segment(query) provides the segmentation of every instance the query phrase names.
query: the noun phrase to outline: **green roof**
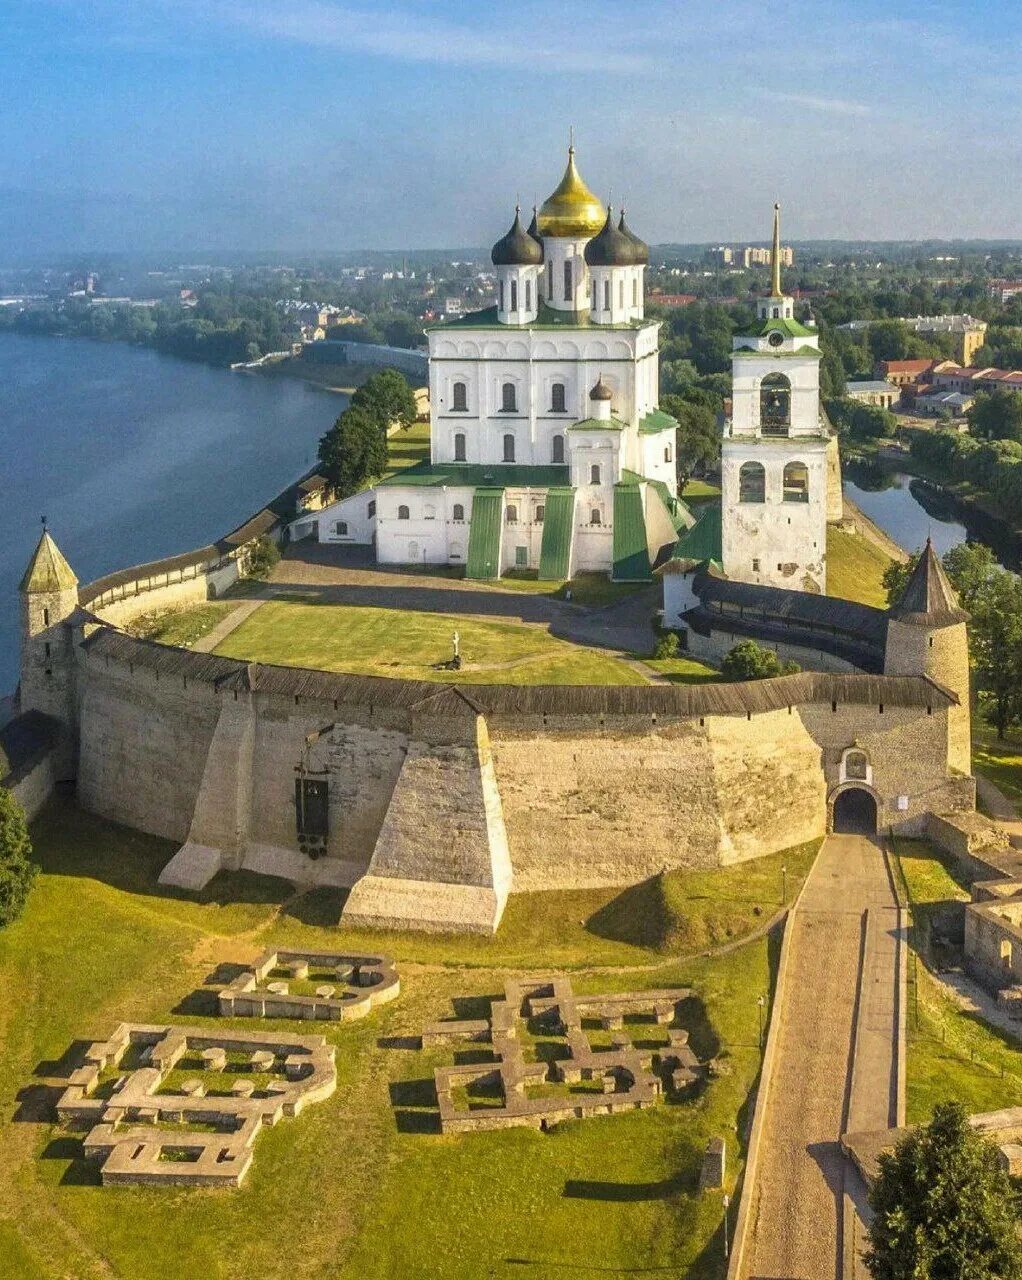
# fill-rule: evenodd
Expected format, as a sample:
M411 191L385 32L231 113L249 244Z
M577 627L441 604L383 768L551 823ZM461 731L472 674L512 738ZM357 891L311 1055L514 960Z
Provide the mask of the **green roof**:
M764 351L759 349L737 348L732 353L732 359L744 357L748 358L753 357L760 358L766 354L773 358L785 358L811 356L822 359L822 352L817 347L803 346L791 350L774 350Z
M799 322L790 318L767 318L757 333L761 338L772 332L780 332L789 337L818 337L818 331L803 325Z
M75 589L79 583L77 578L48 531L44 529L32 558L20 582L20 590L28 594L56 592Z
M539 579L544 580L561 580L570 577L570 555L572 542L574 519L575 491L571 488L556 488L548 491L545 506L539 570Z
M578 421L567 428L568 431L621 431L627 429L627 425L618 418L612 417L605 420L590 418Z
M659 320L636 320L604 324L597 324L591 320L588 309L576 312L556 310L541 302L537 318L525 324L507 324L498 320L498 308L494 306L470 313L448 323L426 326L426 332L473 328L498 328L502 330L515 330L561 328L592 328L596 330L635 330L662 324Z
M378 487L428 487L455 486L475 488L481 487L533 487L546 488L566 485L569 480L569 468L565 465L534 466L510 464L427 463L423 462L380 480Z
M651 577L642 494L638 484L622 483L614 487L613 524L613 568L612 577L614 581L649 581Z
M676 530L680 533L694 524L695 519L687 505L672 492L667 484L660 480L648 480L647 482L659 495L670 516Z
M639 431L645 434L657 434L670 429L677 429L679 425L676 419L665 411L659 408L643 416L639 423Z
M694 565L708 561L720 563L722 556L722 509L719 503L706 504L696 523L681 536L673 549L668 564L679 564Z
M500 550L503 497L503 488L479 488L474 492L471 515L468 550L465 574L467 578L480 579L494 579L500 577Z

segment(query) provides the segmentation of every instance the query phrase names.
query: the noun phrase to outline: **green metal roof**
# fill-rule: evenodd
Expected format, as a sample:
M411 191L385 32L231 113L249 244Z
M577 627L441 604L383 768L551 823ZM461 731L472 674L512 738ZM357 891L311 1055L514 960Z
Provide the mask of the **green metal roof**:
M423 462L380 480L378 487L476 487L546 487L567 485L569 478L569 468L565 465L532 466L512 464L498 464L486 465L448 462L444 463L427 463Z
M525 324L506 324L498 320L498 310L496 306L469 313L447 323L427 326L425 332L456 329L495 328L502 330L550 329L563 328L591 328L595 330L637 330L662 324L659 320L636 320L621 322L597 324L591 320L588 309L576 312L556 310L541 301L537 318Z
M613 567L612 578L616 581L647 581L651 578L642 495L638 484L622 483L614 487L613 528Z
M791 318L767 318L757 333L762 337L772 332L780 332L789 337L813 337L818 336L818 331L810 328Z
M665 482L658 480L648 480L647 482L659 495L668 511L676 529L679 533L691 527L695 522L695 518L686 504L673 493Z
M591 418L578 421L567 428L568 431L614 431L619 432L627 429L627 424L614 416L606 420Z
M575 490L571 488L556 488L548 491L545 506L539 570L539 579L544 580L561 580L570 577L570 558L574 521Z
M706 562L720 563L722 556L722 506L718 503L706 504L696 523L679 538L664 569L690 567Z
M658 434L664 431L678 428L679 424L676 419L665 411L659 408L643 416L639 423L639 431L645 434Z
M500 577L500 548L503 501L503 488L477 488L473 497L466 568L466 578L493 579Z
M732 358L753 357L762 358L765 354L772 358L786 358L812 356L818 359L822 358L822 352L817 348L806 346L802 346L792 350L773 350L765 351L760 349L738 348L732 352Z
M31 560L20 582L20 591L28 594L57 592L77 588L78 579L48 531L44 529Z

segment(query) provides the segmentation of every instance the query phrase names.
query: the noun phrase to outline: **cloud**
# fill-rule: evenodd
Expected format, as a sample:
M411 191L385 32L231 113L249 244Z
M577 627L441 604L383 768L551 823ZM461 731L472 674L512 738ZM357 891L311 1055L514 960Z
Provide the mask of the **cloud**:
M566 72L601 70L636 71L648 69L650 63L646 56L622 49L618 42L602 39L589 49L577 42L577 31L571 40L552 38L548 28L541 40L533 23L526 18L520 40L508 29L494 35L412 9L372 9L320 0L297 0L292 4L232 2L205 8L205 13L223 24L252 36L280 39L308 47L374 55L401 61L434 64L511 67Z
M811 95L770 91L764 91L763 96L772 101L796 106L808 111L840 115L862 117L873 113L868 105L853 100L823 97Z

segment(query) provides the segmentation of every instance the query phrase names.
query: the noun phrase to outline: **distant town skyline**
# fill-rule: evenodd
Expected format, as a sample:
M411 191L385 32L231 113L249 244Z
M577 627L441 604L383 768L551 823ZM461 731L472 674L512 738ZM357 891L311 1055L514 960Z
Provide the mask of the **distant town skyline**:
M725 0L714 8L682 2L554 4L523 0L511 7L416 0L377 6L303 0L282 8L262 0L138 0L130 8L107 0L8 0L0 64L6 104L0 119L0 217L6 257L89 251L325 251L437 248L485 244L504 230L517 196L525 207L549 194L562 172L569 124L574 125L580 169L597 195L629 206L629 219L647 242L763 242L774 198L783 203L785 239L1022 238L1021 155L999 131L1020 116L1022 77L1004 57L1022 33L1022 15L981 0L932 4Z

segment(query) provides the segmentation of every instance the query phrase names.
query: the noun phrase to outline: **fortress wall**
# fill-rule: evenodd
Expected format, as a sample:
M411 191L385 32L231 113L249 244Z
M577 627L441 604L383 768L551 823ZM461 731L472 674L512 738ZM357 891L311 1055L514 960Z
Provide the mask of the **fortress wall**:
M842 658L819 650L777 641L771 638L761 637L755 642L762 648L775 652L782 661L795 661L803 670L839 673L853 673L860 669ZM708 637L689 627L686 652L713 665L719 666L725 656L738 643L748 637L742 634L713 629Z
M174 582L150 586L138 583L132 593L93 608L93 612L104 621L121 628L142 614L160 612L165 610L185 608L221 596L240 576L237 561L231 561L227 566Z
M187 838L212 737L220 712L220 697L210 685L168 678L158 679L149 673L85 659L81 668L78 794L83 806L103 816L146 832L182 841Z

